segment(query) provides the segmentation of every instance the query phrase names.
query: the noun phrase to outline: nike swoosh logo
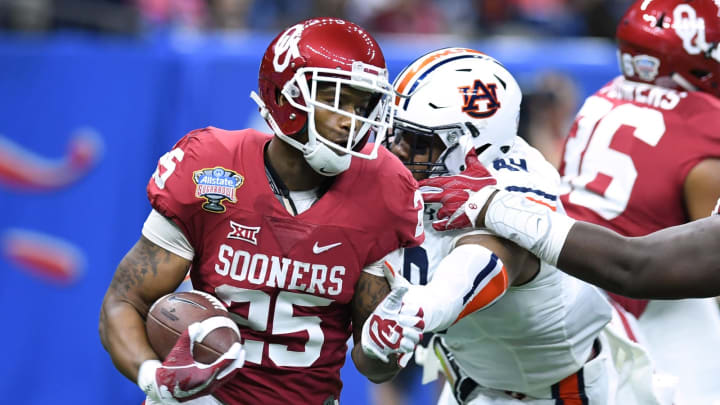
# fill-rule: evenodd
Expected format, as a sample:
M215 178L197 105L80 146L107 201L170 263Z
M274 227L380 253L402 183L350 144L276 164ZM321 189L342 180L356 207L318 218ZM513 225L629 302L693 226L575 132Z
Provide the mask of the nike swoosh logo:
M208 309L204 306L191 300L175 296L170 296L167 301L178 301L198 307L204 310Z
M319 246L317 241L316 241L313 247L313 253L315 254L319 254L338 246L339 246L343 243L340 242L323 246Z

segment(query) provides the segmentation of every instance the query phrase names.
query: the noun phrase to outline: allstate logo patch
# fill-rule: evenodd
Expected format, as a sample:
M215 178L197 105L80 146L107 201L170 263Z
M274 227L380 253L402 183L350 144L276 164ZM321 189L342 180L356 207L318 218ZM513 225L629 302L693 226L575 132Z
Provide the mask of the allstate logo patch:
M193 181L197 184L195 195L198 198L203 198L207 201L203 204L202 208L210 212L219 213L225 212L226 208L222 203L225 199L232 203L237 202L236 195L236 189L240 187L244 182L244 176L219 166L214 168L206 168L193 172Z

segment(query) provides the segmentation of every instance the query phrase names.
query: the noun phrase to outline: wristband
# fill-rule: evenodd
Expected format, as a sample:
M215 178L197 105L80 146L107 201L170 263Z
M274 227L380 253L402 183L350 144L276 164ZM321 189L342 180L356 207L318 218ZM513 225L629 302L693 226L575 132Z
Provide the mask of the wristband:
M466 215L470 221L472 227L477 229L477 218L490 197L498 188L491 186L486 186L476 192L471 192L464 209Z
M156 381L156 371L162 364L159 360L151 359L143 362L139 368L137 384L143 392L154 398L158 397Z

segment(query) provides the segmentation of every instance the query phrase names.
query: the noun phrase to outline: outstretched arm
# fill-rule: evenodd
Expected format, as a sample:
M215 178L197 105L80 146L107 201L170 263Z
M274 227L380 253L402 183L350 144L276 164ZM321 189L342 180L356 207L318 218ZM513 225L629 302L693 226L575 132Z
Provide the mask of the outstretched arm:
M473 155L466 159L468 169L459 175L422 180L421 185L433 188L432 192L422 194L426 203L442 204L433 227L439 231L469 227L484 227L530 251L541 259L576 277L615 293L638 298L675 298L720 296L720 216L714 216L663 230L641 237L624 237L606 228L574 220L543 205L532 202L521 195L492 187L497 183Z
M486 234L474 235L470 234L459 239L455 248L439 262L434 269L432 277L426 285L411 285L394 271L385 274L392 285L405 284L409 290L403 298L403 304L412 307L422 307L424 330L435 332L445 330L466 316L489 307L503 296L510 285L522 285L533 279L541 267L537 258L511 241Z
M576 222L570 230L558 258L557 266L567 273L615 293L638 298L666 298L710 297L720 295L720 220L720 216L714 216L652 233L642 237L624 237L606 228L583 222Z
M544 206L530 202L519 195L505 191L497 191L476 221L501 236L507 237L565 272L610 291L630 297L668 299L717 296L720 292L720 220L718 215L659 231L642 237L625 237L607 228L579 221L575 221Z

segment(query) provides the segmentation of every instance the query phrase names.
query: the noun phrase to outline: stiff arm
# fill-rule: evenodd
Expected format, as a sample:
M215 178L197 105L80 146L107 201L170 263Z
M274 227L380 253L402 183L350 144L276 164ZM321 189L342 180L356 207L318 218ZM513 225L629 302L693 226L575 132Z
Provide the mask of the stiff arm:
M720 217L715 216L669 228L641 237L624 237L606 228L579 221L571 228L559 256L557 265L562 270L574 276L618 294L639 298L669 299L711 297L720 295L720 232Z
M714 216L652 233L641 237L625 237L609 229L588 223L572 220L539 204L530 204L519 195L501 190L494 194L478 217L477 226L485 226L500 236L510 239L569 274L612 292L637 298L673 299L699 297L720 296L720 216Z

